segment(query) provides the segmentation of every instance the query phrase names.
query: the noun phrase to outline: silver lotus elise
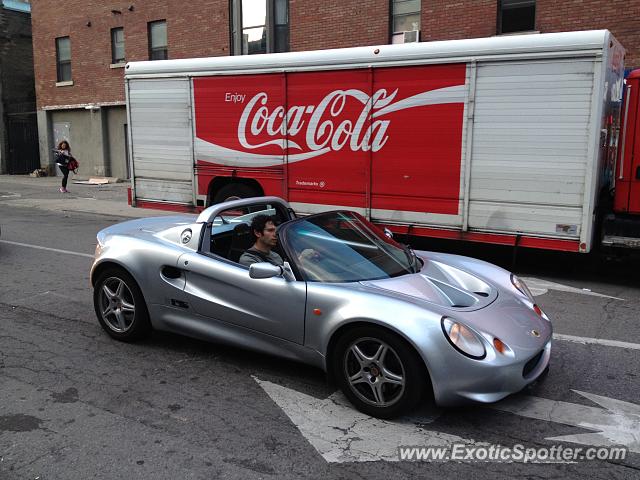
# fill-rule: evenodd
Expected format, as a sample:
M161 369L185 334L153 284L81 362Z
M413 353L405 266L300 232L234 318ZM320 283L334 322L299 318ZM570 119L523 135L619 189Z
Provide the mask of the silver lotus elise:
M143 219L124 222L100 231L91 273L96 314L102 327L115 339L130 342L149 334L152 328L248 348L311 364L323 369L360 411L385 419L405 413L426 397L441 405L455 405L466 401L493 402L520 390L538 378L549 365L552 331L551 321L535 302L524 283L508 271L483 261L456 255L410 250L354 211L334 211L298 218L284 200L273 196L230 201L209 207L200 214ZM278 252L284 260L284 267L265 262L246 267L238 263L239 257L255 240L249 226L253 217L262 213L273 217L278 225Z

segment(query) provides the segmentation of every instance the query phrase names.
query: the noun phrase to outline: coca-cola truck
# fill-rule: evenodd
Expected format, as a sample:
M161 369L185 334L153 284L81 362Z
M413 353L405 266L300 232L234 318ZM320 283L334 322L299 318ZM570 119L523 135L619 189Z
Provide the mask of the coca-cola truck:
M638 138L631 140L629 130L620 131L621 110L628 125L637 123L637 82L623 103L624 50L608 30L526 35L274 54L136 62L128 63L125 71L131 180L131 205L197 212L208 205L236 197L275 195L287 199L299 214L338 208L352 209L397 233L587 253L601 242L640 246L632 233L637 231L640 197L639 167ZM605 226L612 233L602 238ZM619 145L623 154L617 165Z

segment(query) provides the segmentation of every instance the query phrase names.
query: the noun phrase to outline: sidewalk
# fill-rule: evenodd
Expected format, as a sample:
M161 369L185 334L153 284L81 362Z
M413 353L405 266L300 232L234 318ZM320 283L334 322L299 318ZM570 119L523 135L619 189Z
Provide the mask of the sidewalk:
M73 184L74 176L71 175L67 187L70 192L65 194L59 192L61 177L31 177L27 175L0 175L0 211L12 207L34 208L51 211L85 213L115 216L129 218L138 218L163 215L175 215L175 212L130 207L127 203L127 190L130 185L129 181L99 185Z

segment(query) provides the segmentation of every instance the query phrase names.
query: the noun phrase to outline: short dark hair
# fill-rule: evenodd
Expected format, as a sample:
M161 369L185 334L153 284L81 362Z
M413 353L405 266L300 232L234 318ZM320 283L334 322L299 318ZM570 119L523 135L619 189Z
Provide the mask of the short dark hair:
M262 214L254 216L251 223L251 229L253 233L257 232L262 233L265 228L267 223L272 222L276 226L276 217Z

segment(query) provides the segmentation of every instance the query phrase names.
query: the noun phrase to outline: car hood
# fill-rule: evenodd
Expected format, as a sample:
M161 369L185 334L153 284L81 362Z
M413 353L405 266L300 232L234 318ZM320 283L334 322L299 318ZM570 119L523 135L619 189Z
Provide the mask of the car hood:
M392 278L359 282L367 289L373 289L379 292L383 291L394 296L407 297L439 305L446 308L469 310L476 310L485 307L495 301L498 295L498 289L485 278L479 275L441 261L437 261L422 257L425 262L420 272Z

